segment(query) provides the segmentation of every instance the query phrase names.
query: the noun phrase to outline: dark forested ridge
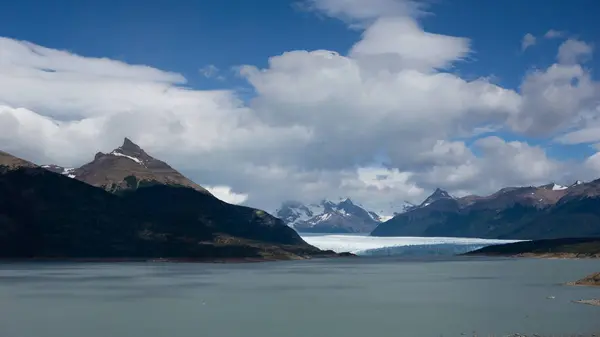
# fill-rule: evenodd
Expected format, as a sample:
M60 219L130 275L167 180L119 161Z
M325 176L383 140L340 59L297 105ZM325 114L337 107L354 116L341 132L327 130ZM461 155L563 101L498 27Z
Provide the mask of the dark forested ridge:
M563 238L561 239L536 240L489 246L464 254L467 255L505 256L557 257L581 257L579 258L591 257L600 258L600 238Z
M170 258L203 259L240 258L275 259L296 259L317 256L334 256L333 252L324 252L305 243L294 230L285 225L282 221L260 210L225 203L209 194L190 188L157 184L115 194L74 179L37 167L9 167L0 163L0 258Z

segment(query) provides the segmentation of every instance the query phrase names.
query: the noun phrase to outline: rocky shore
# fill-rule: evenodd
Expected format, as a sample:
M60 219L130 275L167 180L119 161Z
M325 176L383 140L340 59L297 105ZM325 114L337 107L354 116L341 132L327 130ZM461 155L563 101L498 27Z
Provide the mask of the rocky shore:
M561 335L554 334L550 335L544 334L526 334L516 333L504 335L484 334L479 334L475 332L469 334L463 333L459 336L478 337L600 337L600 331L595 333L582 334L576 333L578 334L559 334ZM441 335L444 336L446 335Z
M587 276L579 280L572 282L568 282L567 285L578 286L600 286L600 272L598 272Z
M600 287L600 271L587 276L579 280L571 282L566 283L566 285L573 286L585 286ZM585 300L583 299L581 300L572 301L575 303L586 304L588 305L600 306L600 299L589 299Z
M587 305L600 306L600 299L593 299L589 300L579 300L573 301L574 303L587 304Z

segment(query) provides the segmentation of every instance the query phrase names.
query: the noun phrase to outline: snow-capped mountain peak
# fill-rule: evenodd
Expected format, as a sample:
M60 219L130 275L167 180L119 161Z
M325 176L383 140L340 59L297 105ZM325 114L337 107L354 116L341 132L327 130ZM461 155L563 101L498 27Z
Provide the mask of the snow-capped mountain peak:
M318 204L306 204L296 201L287 201L283 203L280 209L276 210L276 215L290 226L300 231L309 232L369 232L375 228L379 223L389 220L394 216L412 209L416 206L408 202L404 202L399 205L395 203L391 203L385 210L371 210L366 208L361 204L354 201L347 197L345 198L339 198L337 202L326 199L322 199Z
M310 204L306 205L296 201L288 201L283 203L280 209L276 210L276 215L290 226L300 231L325 232L370 232L381 221L379 215L372 211L368 211L362 207L357 205L349 198L340 198L338 203L324 198L319 204Z

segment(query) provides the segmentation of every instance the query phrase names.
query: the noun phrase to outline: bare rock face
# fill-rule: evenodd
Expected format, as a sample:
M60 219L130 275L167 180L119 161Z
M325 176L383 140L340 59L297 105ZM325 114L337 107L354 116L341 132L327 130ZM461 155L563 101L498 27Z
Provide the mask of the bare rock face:
M160 184L164 185L188 187L209 194L207 190L187 178L167 164L149 155L140 147L129 139L125 138L123 144L109 153L105 154L101 152L96 153L93 161L73 170L70 174L74 178L94 186L99 187L111 192L117 192L122 190L135 189L141 186Z
M6 171L6 169L10 170L17 169L23 167L36 167L36 165L32 163L17 157L11 155L5 152L1 151L0 152L0 169L4 168Z
M600 286L600 272L598 272L587 276L579 280L573 282L569 282L568 285L572 285L591 286Z

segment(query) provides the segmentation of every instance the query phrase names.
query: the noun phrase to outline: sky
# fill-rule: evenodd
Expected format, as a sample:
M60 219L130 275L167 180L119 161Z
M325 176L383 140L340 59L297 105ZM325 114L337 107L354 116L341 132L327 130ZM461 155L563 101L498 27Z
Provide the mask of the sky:
M127 136L154 156L165 161L224 200L274 211L286 199L313 202L347 196L375 211L390 214L405 202L419 203L438 186L457 196L492 193L505 186L528 186L555 182L563 184L600 178L600 92L597 49L600 44L600 3L593 0L560 1L390 0L264 0L259 3L242 0L200 1L106 1L100 2L23 0L6 3L0 13L0 149L40 164L78 166L90 161L97 151L109 152Z

